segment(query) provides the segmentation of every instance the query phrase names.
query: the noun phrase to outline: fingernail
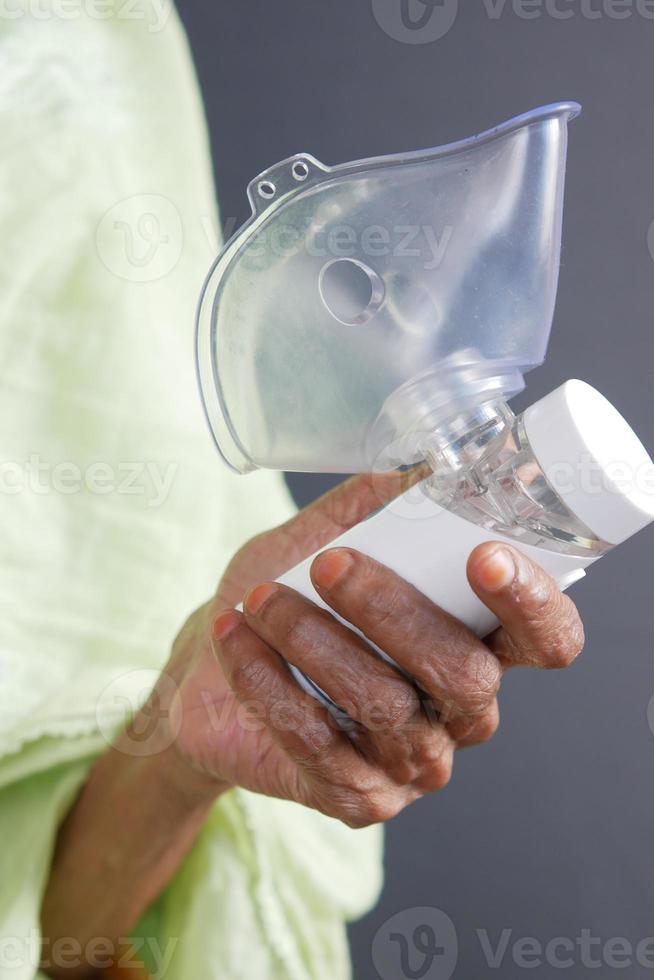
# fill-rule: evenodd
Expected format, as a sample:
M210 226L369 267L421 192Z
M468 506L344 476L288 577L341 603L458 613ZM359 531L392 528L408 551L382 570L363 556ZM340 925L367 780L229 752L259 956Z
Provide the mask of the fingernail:
M212 632L214 638L220 641L224 640L239 624L241 618L238 613L232 610L228 610L217 617L214 622Z
M253 587L247 594L244 601L244 606L247 612L253 615L257 614L268 599L279 588L273 583L266 583Z
M516 579L516 568L514 560L510 552L503 548L498 548L481 560L477 568L477 578L479 583L486 591L495 592L507 587Z
M312 569L313 577L317 585L324 589L330 589L345 576L353 564L352 554L343 549L333 549L322 554L314 561Z

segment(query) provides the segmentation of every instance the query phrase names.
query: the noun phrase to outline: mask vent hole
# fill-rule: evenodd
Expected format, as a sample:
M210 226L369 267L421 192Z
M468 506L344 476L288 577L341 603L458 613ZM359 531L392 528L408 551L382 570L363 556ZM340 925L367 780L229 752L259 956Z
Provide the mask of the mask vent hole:
M319 288L322 301L329 312L335 319L346 325L352 326L364 324L379 310L384 298L384 288L382 280L375 272L363 263L352 259L336 259L326 264L321 271L319 279Z
M309 176L309 169L305 161L295 161L292 167L292 174L295 179L300 182L304 181Z
M276 190L275 185L270 181L264 180L259 183L258 188L258 192L261 197L267 200L269 200L274 197Z

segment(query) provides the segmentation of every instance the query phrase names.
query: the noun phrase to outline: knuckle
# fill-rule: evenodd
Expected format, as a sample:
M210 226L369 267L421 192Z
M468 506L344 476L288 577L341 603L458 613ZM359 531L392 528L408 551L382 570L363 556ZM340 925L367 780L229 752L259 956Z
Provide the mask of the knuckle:
M380 772L368 766L357 766L351 767L344 772L341 783L346 792L347 799L352 801L365 802L375 798L383 793L386 787L385 780Z
M334 733L328 724L323 725L304 725L296 730L294 740L295 744L293 753L296 761L307 768L319 769L330 755L334 742Z
M565 669L570 666L577 658L581 652L581 648L575 640L571 642L569 636L565 635L563 636L557 636L553 641L549 649L547 659L547 666L553 669Z
M546 621L552 614L557 612L562 595L556 582L539 567L523 558L521 562L522 571L519 576L519 584L515 596L519 601L524 615L535 621Z
M387 822L398 814L403 808L404 804L399 797L389 793L365 794L358 800L353 811L348 815L350 820L354 820L354 826L359 829Z
M230 674L230 682L232 687L240 693L253 697L268 687L270 680L268 671L265 664L256 659L244 659L233 665Z
M564 639L559 637L553 639L547 653L547 666L554 670L567 668L574 659Z
M346 773L338 788L331 786L330 795L336 806L335 816L354 829L360 829L387 821L398 814L405 804L402 798L403 791L394 785L381 771L367 767L363 768L358 766Z
M289 649L294 650L304 648L309 640L315 628L316 614L303 608L294 613L284 625L284 638L285 644Z
M439 791L445 788L451 780L453 768L453 764L452 753L441 750L437 756L431 760L429 764L424 767L416 784L422 792L434 792Z
M572 660L576 659L584 650L586 640L585 635L585 631L583 623L575 607L574 612L571 622L569 637L569 643L572 654Z
M422 738L415 751L415 757L417 766L420 771L429 770L440 763L443 758L447 755L450 747L450 736L444 729L438 728Z
M585 638L583 625L573 604L567 597L561 595L561 602L559 608L558 622L551 627L549 641L546 645L546 655L547 665L553 669L564 669L570 666L577 658L582 651L585 643Z
M487 714L478 724L474 732L475 737L478 743L483 743L491 740L495 735L499 728L500 722L499 711L494 711Z
M364 621L374 624L378 630L382 630L394 620L396 603L393 593L389 593L389 589L383 589L376 586L367 585L361 596L359 614Z
M418 705L418 699L415 691L406 683L402 681L393 685L392 689L386 692L384 700L385 725L390 729L396 729L401 727L415 715Z
M355 830L365 829L373 824L373 822L368 820L362 815L355 811L351 812L346 811L339 816L341 820L348 828Z
M548 594L521 608L522 626L520 632L523 638L520 642L509 631L504 638L512 659L548 669L565 669L580 655L585 643L584 628L574 603L561 592L548 590Z
M330 612L302 602L289 604L288 615L280 616L274 626L275 638L271 644L286 658L312 658L323 653L326 646L334 636L335 620Z
M491 740L497 732L500 722L499 711L496 704L487 712L467 729L463 729L460 733L457 733L457 741L460 746L469 746L482 744Z
M360 615L367 620L375 623L375 627L382 628L396 617L398 609L402 606L402 597L400 585L389 571L368 557L362 556L357 563L358 586L357 593L357 603Z
M455 699L461 710L466 714L475 716L486 711L493 702L497 693L501 679L501 669L499 663L493 654L484 651L475 653L466 658L462 666L458 680L459 692Z

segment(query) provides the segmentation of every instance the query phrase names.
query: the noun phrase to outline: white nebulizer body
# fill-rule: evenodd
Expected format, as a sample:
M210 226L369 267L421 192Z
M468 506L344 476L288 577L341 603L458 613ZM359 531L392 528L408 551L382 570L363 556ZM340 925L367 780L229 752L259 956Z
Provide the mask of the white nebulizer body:
M631 428L608 401L587 383L571 380L516 418L502 402L482 406L470 417L454 419L444 431L433 435L426 457L434 472L333 542L328 547L349 547L363 552L395 570L429 598L483 637L497 626L496 618L471 590L466 577L467 560L474 548L487 541L506 541L526 554L552 575L564 591L582 577L589 565L654 520L654 464ZM315 554L279 579L323 606L311 583L309 570Z
M506 402L524 387L524 373L544 361L553 315L559 271L568 121L580 111L576 103L559 103L536 110L471 139L435 149L327 167L305 153L270 168L248 186L252 217L225 247L207 278L198 313L197 360L202 398L215 441L227 464L241 474L258 467L305 472L378 472L425 462L432 474L328 546L354 547L388 566L482 637L497 624L467 583L466 564L471 551L481 542L506 540L537 561L565 588L583 576L589 564L654 520L654 467L641 442L611 404L585 382L569 381L516 418ZM312 556L280 579L321 605L309 578ZM298 673L301 683L319 697L322 693Z

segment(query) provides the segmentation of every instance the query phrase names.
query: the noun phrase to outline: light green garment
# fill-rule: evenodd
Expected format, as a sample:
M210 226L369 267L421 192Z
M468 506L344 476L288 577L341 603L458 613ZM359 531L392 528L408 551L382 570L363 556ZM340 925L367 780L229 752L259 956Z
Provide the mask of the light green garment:
M38 947L38 911L58 826L94 760L164 664L176 632L188 613L210 595L229 557L249 536L286 518L293 507L281 479L268 473L236 478L219 461L202 416L193 369L193 319L200 284L218 247L218 227L202 111L185 39L175 13L159 0L60 0L49 9L43 0L8 5L0 21L0 225L3 255L0 271L0 496L2 545L0 575L0 977L33 978ZM169 980L256 978L339 980L350 975L343 920L361 913L374 901L380 884L380 834L355 831L300 807L235 790L218 803L190 856L142 925L142 933L172 955L165 974Z

